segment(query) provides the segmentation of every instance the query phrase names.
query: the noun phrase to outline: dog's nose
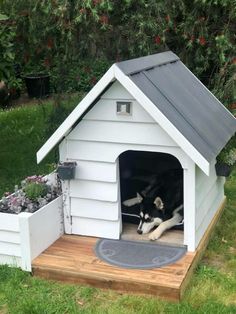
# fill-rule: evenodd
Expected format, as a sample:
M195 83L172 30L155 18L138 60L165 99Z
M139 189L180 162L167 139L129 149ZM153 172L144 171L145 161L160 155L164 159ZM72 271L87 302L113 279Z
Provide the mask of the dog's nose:
M142 230L138 229L137 228L137 233L140 234L142 234Z

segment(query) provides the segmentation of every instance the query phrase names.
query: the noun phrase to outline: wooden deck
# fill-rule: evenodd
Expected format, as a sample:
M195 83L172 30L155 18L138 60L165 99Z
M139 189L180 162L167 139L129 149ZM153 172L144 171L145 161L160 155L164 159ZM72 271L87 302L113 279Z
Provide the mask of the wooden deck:
M224 202L219 209L205 235L197 249L194 253L188 253L179 261L171 265L150 270L145 270L125 269L113 266L106 263L97 258L93 250L95 244L97 240L96 238L70 235L64 235L38 257L33 262L32 266L34 275L48 279L58 280L67 282L91 285L96 287L112 289L124 292L140 294L149 294L176 301L180 300L185 290L192 273L208 242L209 236L221 213L224 206Z

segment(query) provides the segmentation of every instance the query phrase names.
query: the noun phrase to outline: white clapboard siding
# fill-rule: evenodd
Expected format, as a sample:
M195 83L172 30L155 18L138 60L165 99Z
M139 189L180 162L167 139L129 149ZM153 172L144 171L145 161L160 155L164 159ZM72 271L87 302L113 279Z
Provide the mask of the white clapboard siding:
M110 162L115 162L119 155L123 152L128 150L143 151L158 152L162 152L166 153L167 152L174 155L179 152L179 148L175 147L154 146L148 145L129 144L111 143L96 142L78 141L68 140L67 144L68 148L68 152L67 156L68 160L85 160L89 161Z
M67 142L66 138L64 139L63 139L59 145L59 161L61 162L65 162L67 159Z
M196 191L200 189L201 189L202 184L204 184L208 177L196 164ZM211 174L211 171L210 172Z
M196 224L195 226L196 230L198 229L204 219L204 218L207 214L208 210L209 211L212 204L212 200L214 200L217 195L218 189L217 185L215 184L214 184L206 195L199 207L196 207Z
M22 261L21 257L13 256L2 254L0 254L0 265L9 265L15 267L21 267Z
M155 123L151 124L143 123L136 124L128 122L122 122L100 121L88 121L82 120L78 125L68 136L68 139L74 140L93 141L116 143L141 144L150 145L173 146L177 146L176 144L167 134L160 126Z
M83 119L86 120L96 120L119 121L123 121L136 123L139 122L153 123L155 121L143 108L139 103L133 100L129 100L131 101L131 110L132 114L130 115L121 115L117 114L117 100L120 101L117 99L100 99L92 109L85 115Z
M91 161L86 161L78 160L75 175L75 179L86 180L96 181L115 182L117 181L117 167L116 163L95 162Z
M20 243L20 239L19 232L10 231L0 230L0 241L4 242L8 242L18 244Z
M71 180L70 185L70 196L73 197L83 198L88 199L92 199L104 201L117 202L118 198L118 183L110 183L93 181L77 180Z
M117 221L119 217L119 206L118 202L109 202L101 201L86 199L82 199L71 197L71 215L73 216L87 218L101 219L106 220Z
M9 242L2 242L0 238L0 254L12 256L21 257L21 249L20 244L13 243Z
M196 189L196 208L199 208L206 197L209 193L213 186L217 184L217 176L214 176L212 175L208 178L207 183L202 184L202 188Z
M198 193L201 189L204 190L209 184L210 180L211 180L217 177L216 175L215 166L215 161L212 161L209 168L209 176L207 176L197 165L196 168L196 193Z
M118 81L115 81L109 89L103 94L102 94L101 98L104 99L116 99L123 100L121 99L128 100L132 100L134 99L132 95L128 92L128 90L123 87Z
M15 232L18 232L19 230L19 226L18 215L2 213L0 213L0 230L7 230Z
M209 225L214 217L216 212L222 203L224 199L224 194L223 189L221 189L215 199L211 200L211 204L206 214L203 218L204 218L196 231L196 245L198 245L207 229Z
M76 234L88 236L102 237L106 238L115 239L119 239L120 235L120 221L109 221L105 220L93 219L78 217L72 217L72 234Z
M219 195L220 195L222 188L222 186L219 181L216 181L212 186L211 188L205 196L199 207L196 207L196 228L197 230L202 223L207 212L211 210L212 201Z

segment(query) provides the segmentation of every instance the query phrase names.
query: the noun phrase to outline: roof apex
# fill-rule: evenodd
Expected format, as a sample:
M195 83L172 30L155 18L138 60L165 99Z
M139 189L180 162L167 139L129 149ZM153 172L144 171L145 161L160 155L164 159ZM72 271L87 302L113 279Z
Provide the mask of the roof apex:
M167 51L165 52L159 53L137 58L119 62L115 64L127 75L130 75L143 71L147 70L151 68L163 65L180 60L179 57L172 52L171 51Z

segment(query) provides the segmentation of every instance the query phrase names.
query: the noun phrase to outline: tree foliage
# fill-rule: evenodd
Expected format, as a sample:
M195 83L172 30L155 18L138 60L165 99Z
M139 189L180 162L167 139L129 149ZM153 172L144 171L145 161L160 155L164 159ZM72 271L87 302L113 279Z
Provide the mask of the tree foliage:
M235 44L236 14L236 0L196 0L192 1L184 0L118 0L32 0L28 2L21 0L16 1L2 0L0 7L1 12L8 15L16 23L16 31L15 52L18 62L27 70L37 67L53 72L56 79L67 76L72 80L81 73L71 73L70 69L78 68L78 62L88 60L88 67L91 60L108 60L108 64L114 61L150 54L170 49L180 56L182 60L207 86L211 88L222 101L228 107L236 102L235 87L236 48ZM99 77L105 68L103 67L98 74ZM72 89L77 89L73 85Z

